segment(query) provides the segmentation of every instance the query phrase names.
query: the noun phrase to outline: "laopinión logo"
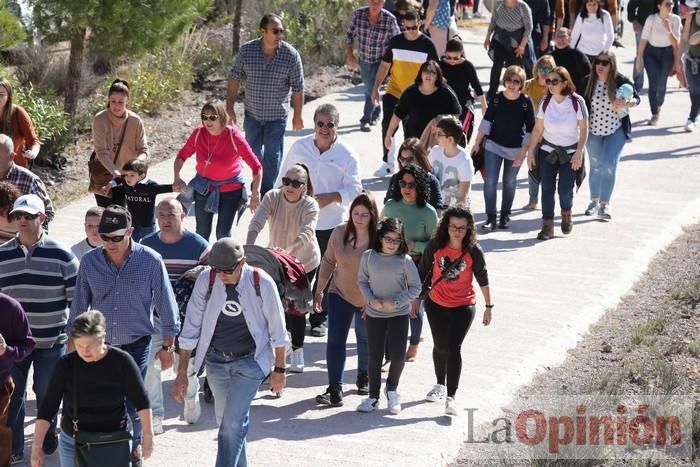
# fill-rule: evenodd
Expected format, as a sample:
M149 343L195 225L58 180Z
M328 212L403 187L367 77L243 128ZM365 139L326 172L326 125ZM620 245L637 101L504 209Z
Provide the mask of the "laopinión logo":
M693 453L692 436L693 398L689 396L664 396L654 395L636 396L623 400L618 397L591 395L577 396L537 396L509 407L507 414L489 421L478 419L478 408L467 408L467 444L470 458L479 459L636 459L691 458Z

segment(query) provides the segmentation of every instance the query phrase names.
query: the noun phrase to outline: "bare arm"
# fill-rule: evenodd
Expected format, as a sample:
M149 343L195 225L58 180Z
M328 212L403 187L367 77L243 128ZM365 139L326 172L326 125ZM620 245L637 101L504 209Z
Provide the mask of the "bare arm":
M179 359L176 377L173 387L173 396L176 401L182 402L187 392L188 382L187 373L189 361L191 357L192 352L191 350L179 349Z
M32 467L44 467L45 454L42 448L44 440L50 426L49 420L37 419L35 423L35 431L32 444L31 461Z
M304 95L303 91L301 92L294 92L291 97L291 104L293 111L293 116L292 127L294 131L299 131L304 128L302 116L302 110L304 102Z
M371 95L375 105L379 105L379 88L386 77L387 76L391 66L391 63L382 61L378 70L376 77L375 82L373 86Z
M142 450L143 459L148 459L152 454L154 448L153 441L154 434L152 424L152 412L150 408L144 409L137 412L141 422L143 435Z
M425 29L429 28L435 15L437 8L439 4L439 0L430 0L429 5L426 11L424 22L423 22Z
M235 126L237 123L234 106L239 92L240 85L240 81L229 79L227 87L226 108L229 115L230 120Z
M493 305L491 297L490 290L489 286L480 287L486 305ZM492 307L487 307L484 312L483 323L486 327L490 324L492 317Z
M398 128L400 122L400 118L394 114L391 118L387 131L385 139L384 144L387 149L391 148L392 139L393 135Z

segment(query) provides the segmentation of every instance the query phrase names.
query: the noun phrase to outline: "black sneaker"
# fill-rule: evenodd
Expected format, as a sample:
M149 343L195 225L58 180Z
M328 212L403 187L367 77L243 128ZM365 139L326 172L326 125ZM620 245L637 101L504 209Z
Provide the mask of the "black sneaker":
M510 218L509 215L501 213L500 220L498 225L499 229L507 229L509 225Z
M327 329L326 325L322 323L316 326L311 327L310 331L310 335L316 337L325 337L327 333Z
M12 454L11 457L11 465L13 465L20 464L25 462L25 458L23 453L19 453L17 454Z
M359 372L356 379L357 393L360 395L369 395L369 381L368 374L363 372Z
M325 405L333 407L339 407L343 405L343 395L341 390L337 388L329 387L324 394L316 396L315 400L317 404L321 405Z
M497 228L497 216L495 215L489 215L486 222L481 226L483 232L491 232L496 230Z
M142 451L140 446L132 450L131 455L131 467L142 467L143 465Z
M45 437L43 442L42 449L46 455L51 455L57 450L58 444L58 437L55 432L53 433L47 433Z

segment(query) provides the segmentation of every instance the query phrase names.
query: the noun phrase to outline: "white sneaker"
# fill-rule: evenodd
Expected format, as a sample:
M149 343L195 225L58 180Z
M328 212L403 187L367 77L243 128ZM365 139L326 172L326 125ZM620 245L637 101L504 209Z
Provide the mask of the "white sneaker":
M446 394L446 385L436 384L427 394L425 400L431 402L437 402L445 398Z
M304 361L303 348L299 348L292 351L290 359L290 372L297 373L302 373L304 369Z
M154 435L158 435L164 433L163 422L163 421L162 417L157 416L153 416L152 421L152 427Z
M192 400L186 399L184 403L184 417L185 421L189 424L195 424L199 419L201 415L201 407L200 402L198 397Z
M374 411L378 410L379 403L378 399L369 397L371 398L364 399L358 406L356 410L360 412L368 413Z
M374 174L375 177L384 177L393 175L394 171L394 164L392 163L386 162L382 164L382 165Z
M400 395L395 391L389 391L385 389L385 394L387 398L388 404L388 409L390 413L394 414L398 414L401 412Z
M447 397L446 400L445 409L445 413L446 415L457 416L458 412L455 400L453 397Z
M691 120L688 120L684 127L685 131L688 132L694 132L695 130L695 122Z

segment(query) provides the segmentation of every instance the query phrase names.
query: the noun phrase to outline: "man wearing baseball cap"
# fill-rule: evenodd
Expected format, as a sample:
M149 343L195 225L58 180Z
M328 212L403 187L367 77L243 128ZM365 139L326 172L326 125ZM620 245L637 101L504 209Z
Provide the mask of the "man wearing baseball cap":
M73 294L78 268L78 261L70 249L49 237L41 226L46 220L45 205L43 200L33 193L18 197L8 217L15 222L18 230L17 236L0 246L0 291L18 300L26 313L30 328L36 343L34 351L25 359L12 365L12 373L15 389L10 402L8 423L12 430L12 462L20 462L24 457L24 427L26 386L30 366L34 366L34 389L37 396L37 404L41 405L54 368L59 358L65 353L67 337L64 331ZM51 454L57 449L58 441L55 431L56 420L53 419L42 448L46 454Z
M219 428L216 467L247 465L245 438L248 430L250 406L260 384L272 370L271 391L279 393L285 386L285 348L288 343L283 310L275 282L266 272L247 265L242 245L232 238L223 238L214 243L209 254L209 268L204 269L197 278L188 306L182 332L179 338L180 358L173 393L176 400L181 401L187 390L187 366L193 350L197 346L194 368L198 371L206 364L207 377L215 398L215 411Z
M85 254L82 259L76 283L75 298L71 307L68 325L80 314L91 308L102 312L106 320L106 342L127 352L134 358L144 378L150 357L160 359L164 371L173 365L174 340L180 328L178 309L168 275L160 255L153 250L131 240L132 222L130 213L122 206L110 205L103 211L98 229L103 245ZM152 434L152 427L149 421L142 427L135 408L131 403L127 403L127 410L132 421L134 438L132 457L132 466L141 466L141 450L142 432L147 431ZM154 355L150 355L151 336L157 332L153 325L154 313L160 318L160 332L164 338L161 350Z

